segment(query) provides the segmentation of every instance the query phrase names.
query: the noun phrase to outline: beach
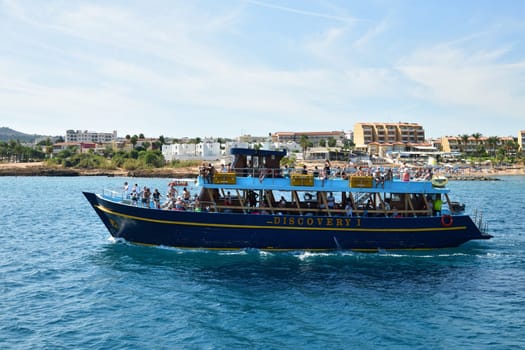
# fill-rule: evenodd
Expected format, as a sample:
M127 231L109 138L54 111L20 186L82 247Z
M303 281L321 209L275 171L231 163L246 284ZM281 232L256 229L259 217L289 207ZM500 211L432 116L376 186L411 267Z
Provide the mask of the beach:
M68 168L57 166L48 166L43 162L23 162L19 163L0 163L0 176L110 176L133 177L140 177L181 178L196 177L199 172L198 167L169 168L169 167L149 169L126 170L124 169L90 169ZM521 165L514 165L516 166L482 168L462 166L459 170L453 171L452 166L448 171L438 172L453 180L489 180L498 176L519 175L525 175L525 166ZM321 168L321 164L317 164L317 162L305 162L310 170L317 165ZM334 163L332 167L343 167L344 163Z

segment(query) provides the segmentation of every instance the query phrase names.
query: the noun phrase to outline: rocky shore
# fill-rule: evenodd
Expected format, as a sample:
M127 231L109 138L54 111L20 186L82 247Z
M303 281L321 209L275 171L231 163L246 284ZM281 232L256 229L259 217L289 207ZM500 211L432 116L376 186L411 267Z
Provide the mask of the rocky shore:
M188 167L190 168L171 168L149 169L130 170L120 169L82 169L58 167L49 167L41 163L5 163L0 165L0 176L88 176L107 176L112 177L116 176L125 177L148 177L171 178L190 178L195 177L198 172L198 168Z

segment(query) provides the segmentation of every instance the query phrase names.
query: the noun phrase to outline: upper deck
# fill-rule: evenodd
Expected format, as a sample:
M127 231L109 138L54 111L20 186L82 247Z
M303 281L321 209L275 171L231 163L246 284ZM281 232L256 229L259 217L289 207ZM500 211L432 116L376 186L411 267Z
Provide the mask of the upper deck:
M198 180L198 184L204 188L232 190L239 189L289 191L311 191L334 192L377 193L403 193L426 194L443 194L451 192L446 188L440 188L434 187L430 181L403 181L395 179L382 182L378 182L371 176L350 176L347 178L338 177L325 179L317 178L312 175L295 175L293 174L288 177L274 177L238 176L234 173L218 173L212 179L211 183L204 176L199 176Z

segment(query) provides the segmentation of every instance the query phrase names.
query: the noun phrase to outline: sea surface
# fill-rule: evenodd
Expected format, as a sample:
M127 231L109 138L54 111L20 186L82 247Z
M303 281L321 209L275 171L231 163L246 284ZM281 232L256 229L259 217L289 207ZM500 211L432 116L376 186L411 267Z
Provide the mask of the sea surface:
M468 211L481 210L489 224L492 240L470 242L458 248L433 251L364 253L346 252L319 254L300 252L270 253L253 250L234 252L183 251L175 249L135 246L111 240L108 233L81 193L119 187L126 181L159 188L162 194L167 190L167 179L92 177L0 177L1 198L0 203L0 349L377 349L525 349L525 177L500 177L501 181L473 182L449 182L453 198L465 202Z

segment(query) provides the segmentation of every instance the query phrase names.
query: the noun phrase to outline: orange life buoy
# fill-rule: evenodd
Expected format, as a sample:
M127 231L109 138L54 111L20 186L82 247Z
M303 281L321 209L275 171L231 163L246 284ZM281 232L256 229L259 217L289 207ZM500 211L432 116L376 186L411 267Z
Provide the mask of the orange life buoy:
M448 227L452 226L453 222L453 219L451 215L442 215L441 220L441 222L442 226L447 227Z

